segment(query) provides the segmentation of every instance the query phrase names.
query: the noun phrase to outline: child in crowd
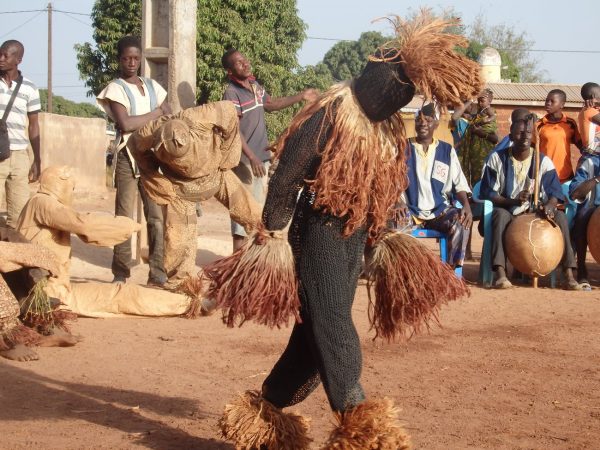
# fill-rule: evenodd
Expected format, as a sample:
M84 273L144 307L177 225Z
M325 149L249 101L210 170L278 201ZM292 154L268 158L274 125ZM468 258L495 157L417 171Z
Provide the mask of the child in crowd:
M545 103L545 109L547 114L538 121L537 126L540 142L540 148L543 153L551 159L555 167L561 184L569 180L573 177L573 168L571 160L571 144L575 145L581 150L583 147L577 124L575 120L566 116L563 111L566 100L566 93L559 89L553 89L548 94Z
M588 82L583 85L581 89L581 96L585 103L578 117L580 131L584 148L586 153L595 153L600 143L600 85L593 82Z

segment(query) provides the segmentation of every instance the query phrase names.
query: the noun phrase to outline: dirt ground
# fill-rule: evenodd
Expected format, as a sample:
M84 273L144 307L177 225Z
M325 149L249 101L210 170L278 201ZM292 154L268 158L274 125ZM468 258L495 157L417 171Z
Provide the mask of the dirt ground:
M596 264L590 264L594 291L574 293L546 288L517 287L506 291L484 290L473 285L471 297L451 304L441 312L442 327L404 343L388 344L372 341L367 319L367 298L364 284L359 287L354 308L355 321L363 343L363 385L370 398L389 396L402 408L401 417L418 449L599 449L600 429L600 272ZM73 449L112 448L193 449L234 449L220 438L216 423L225 403L240 391L258 388L286 344L290 329L270 330L246 323L241 329L226 329L217 314L202 319L160 318L79 319L72 327L84 340L74 348L40 348L40 361L21 364L0 359L0 449ZM223 207L208 201L199 225L199 264L228 253L230 248L228 220ZM110 281L111 250L89 247L74 238L73 278ZM322 388L293 410L311 417L315 449L320 447L332 426L332 417ZM78 209L111 211L111 193L99 198L78 197ZM145 283L147 266L135 267L133 281ZM466 279L476 280L477 262L465 266ZM474 249L479 250L482 240L475 238Z

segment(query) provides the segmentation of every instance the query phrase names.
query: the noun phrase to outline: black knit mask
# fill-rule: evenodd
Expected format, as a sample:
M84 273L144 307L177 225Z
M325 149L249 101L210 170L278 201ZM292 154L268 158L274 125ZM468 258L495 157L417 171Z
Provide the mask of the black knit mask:
M382 121L388 118L411 101L415 92L415 87L405 73L402 64L391 62L381 62L369 61L361 74L353 81L353 91L365 114L373 121Z

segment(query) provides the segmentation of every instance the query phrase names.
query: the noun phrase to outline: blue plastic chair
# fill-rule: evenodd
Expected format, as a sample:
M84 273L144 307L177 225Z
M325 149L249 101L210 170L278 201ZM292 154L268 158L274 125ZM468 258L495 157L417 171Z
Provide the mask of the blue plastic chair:
M492 239L492 219L493 205L491 201L487 200L482 200L480 197L480 182L477 182L473 188L473 199L475 202L483 204L483 212L481 220L483 221L484 234L484 238L481 255L479 269L478 282L485 287L491 287L493 278L491 261Z
M435 238L439 243L440 259L444 262L448 263L447 241L447 237L445 234L438 231L420 228L416 228L411 231L411 235L416 238ZM462 267L456 267L454 270L456 276L460 278L462 277Z

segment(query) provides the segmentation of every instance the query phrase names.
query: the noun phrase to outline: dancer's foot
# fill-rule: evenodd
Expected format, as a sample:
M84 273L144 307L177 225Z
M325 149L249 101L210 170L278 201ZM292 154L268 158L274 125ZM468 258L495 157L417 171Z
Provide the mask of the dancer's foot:
M10 360L24 362L38 360L40 356L33 349L22 344L17 344L12 349L4 351L0 351L0 356L4 357Z

